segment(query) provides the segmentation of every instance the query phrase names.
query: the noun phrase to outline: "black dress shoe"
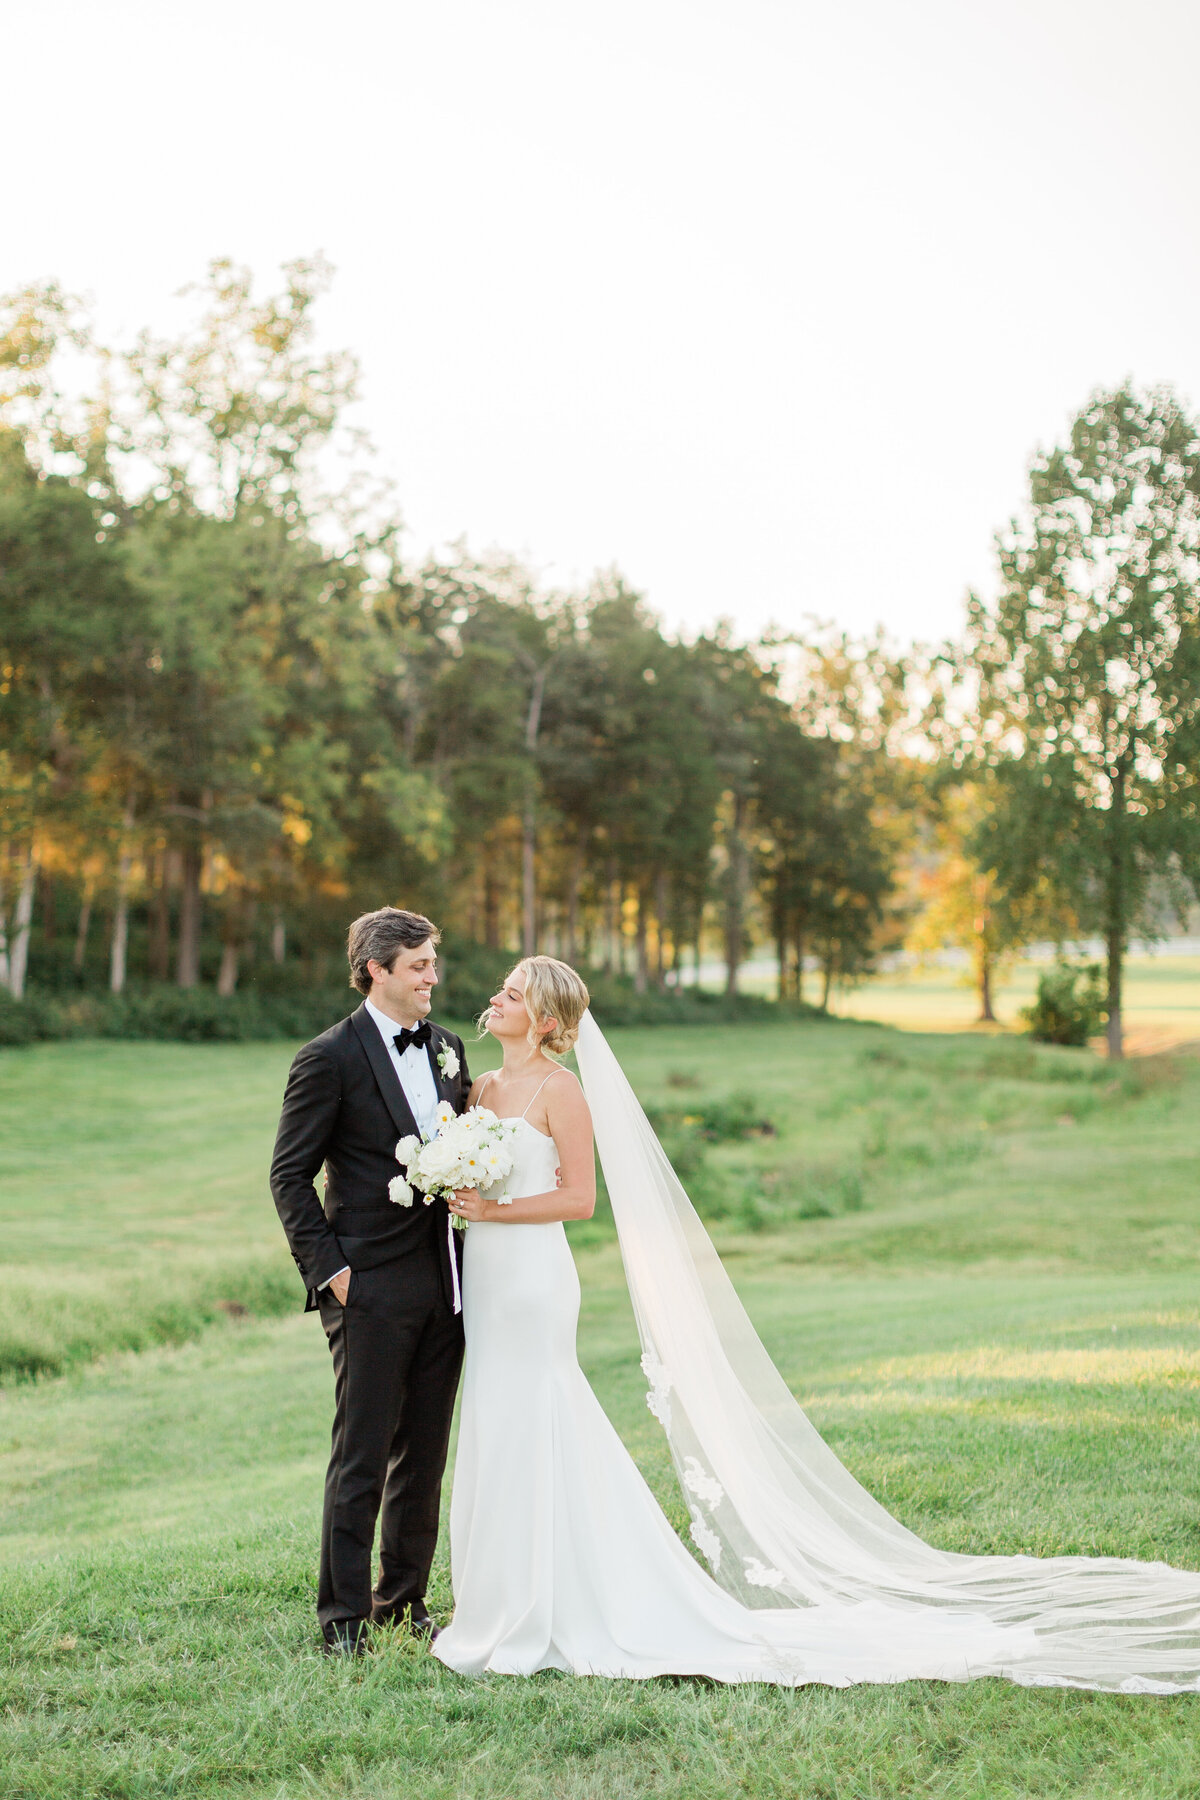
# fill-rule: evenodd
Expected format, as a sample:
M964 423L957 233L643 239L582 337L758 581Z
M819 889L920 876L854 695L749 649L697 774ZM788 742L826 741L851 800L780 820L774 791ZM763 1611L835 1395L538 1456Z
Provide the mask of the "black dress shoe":
M328 1656L357 1657L366 1654L368 1647L367 1620L336 1621L324 1628L323 1651Z
M389 1612L378 1612L372 1614L372 1623L378 1625L407 1626L412 1635L432 1644L440 1634L440 1630L421 1601Z

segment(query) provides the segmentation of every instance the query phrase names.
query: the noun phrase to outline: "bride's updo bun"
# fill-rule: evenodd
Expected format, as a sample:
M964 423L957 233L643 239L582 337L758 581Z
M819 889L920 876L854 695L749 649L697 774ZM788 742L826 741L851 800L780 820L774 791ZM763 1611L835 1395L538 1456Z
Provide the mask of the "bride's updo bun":
M530 1022L529 1042L557 1056L565 1056L575 1044L581 1019L589 1004L589 990L579 974L567 964L549 956L535 955L522 960L515 970L525 977L524 999ZM554 1029L547 1034L542 1028L547 1018L555 1021Z

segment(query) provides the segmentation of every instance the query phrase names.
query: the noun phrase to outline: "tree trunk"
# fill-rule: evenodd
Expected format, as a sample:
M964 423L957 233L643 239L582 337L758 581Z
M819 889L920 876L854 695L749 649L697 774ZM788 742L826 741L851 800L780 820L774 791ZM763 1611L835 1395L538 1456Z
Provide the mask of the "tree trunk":
M128 893L123 886L118 893L114 915L110 956L109 987L113 995L122 993L126 982L128 934Z
M235 993L238 977L240 953L238 944L227 942L223 944L216 991L218 995L225 998L231 997Z
M606 868L605 898L604 963L604 973L611 976L620 972L618 949L618 928L619 914L616 872L614 862L610 858Z
M566 960L574 966L579 960L579 904L584 868L584 849L581 833L573 847L568 870L565 925L566 935Z
M823 967L823 987L821 1003L821 1011L828 1013L833 981L834 965L832 957L828 957L825 961Z
M47 949L52 949L56 940L56 905L55 884L49 873L42 870L39 885L42 906L41 910L43 938Z
M117 889L110 958L110 991L115 994L122 993L126 979L126 971L128 936L129 887L132 864L131 836L134 822L133 797L127 799L123 821L123 836L118 866Z
M535 954L537 945L536 894L536 814L534 793L530 782L526 795L522 834L522 954L527 957Z
M980 1010L978 1023L996 1023L992 994L993 972L993 956L990 935L991 916L988 875L980 875L974 883L975 913L973 920L973 932L975 941L976 981Z
M746 800L739 794L735 799L728 844L728 859L724 929L724 944L726 967L726 998L735 998L738 992L738 974L743 948L743 914L746 879L746 858L743 832L746 812Z
M23 999L24 993L37 870L37 864L31 847L28 853L25 869L17 896L13 918L13 936L9 967L9 989L15 999Z
M535 759L548 666L537 671L532 685L525 732L525 747L529 760L526 775L522 827L522 939L523 955L532 956L536 951L537 924L536 915L536 836L537 814L537 772Z
M1126 909L1123 846L1125 816L1125 772L1118 766L1113 779L1113 790L1109 826L1109 860L1106 885L1107 1019L1106 1033L1108 1058L1115 1061L1123 1058L1122 986L1123 962L1126 938Z
M186 990L198 985L200 969L201 889L202 854L199 844L188 844L182 854L182 888L176 972L176 984Z
M72 957L72 966L75 974L81 974L85 966L87 942L93 906L94 888L90 877L86 879L78 917L77 929Z
M1108 1016L1106 1028L1107 1054L1111 1060L1123 1059L1122 983L1124 948L1122 934L1117 931L1110 931L1107 941L1107 1004Z
M286 926L281 908L276 908L272 924L270 944L272 961L278 965L284 964L286 957Z
M794 936L795 972L795 987L794 996L797 1003L802 1004L804 999L805 947L804 933L801 927L797 926Z
M654 970L654 985L660 991L666 991L666 946L668 902L668 888L666 872L660 869L655 876L655 924L656 928Z
M484 897L483 901L484 939L487 949L498 949L500 945L500 887L496 869L496 855L494 845L489 845L485 853L483 880Z
M788 944L785 930L781 926L776 933L776 948L778 969L777 982L777 1001L782 1004L791 998L788 962Z
M636 909L635 936L636 954L634 980L634 989L637 994L643 994L647 991L649 967L647 931L647 906L645 891L639 887L636 892Z
M156 860L156 877L150 913L149 970L152 981L166 982L169 976L170 958L170 901L169 892L170 852L164 847Z

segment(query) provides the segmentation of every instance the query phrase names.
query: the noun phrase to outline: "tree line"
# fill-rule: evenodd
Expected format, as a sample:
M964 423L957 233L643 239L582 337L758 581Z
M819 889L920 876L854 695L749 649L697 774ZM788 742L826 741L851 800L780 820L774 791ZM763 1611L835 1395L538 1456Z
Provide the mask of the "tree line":
M353 359L315 350L312 311L329 273L317 262L293 263L279 292L258 300L246 271L214 263L177 339L142 337L123 354L97 343L76 303L49 284L8 297L0 320L0 981L18 998L30 982L95 979L100 945L106 983L211 983L225 996L269 969L307 981L334 978L346 918L390 899L428 911L462 944L554 952L645 989L679 985L704 955L720 954L730 995L753 943L775 948L781 1000L821 1002L904 942L969 948L986 1017L996 960L1034 937L1102 932L1109 947L1110 1036L1120 1054L1120 966L1130 934L1164 898L1185 906L1200 867L1196 793L1200 753L1200 432L1170 392L1095 395L1062 448L1034 461L1027 510L999 540L1000 596L973 600L961 644L900 649L811 626L740 643L727 625L688 640L671 636L615 569L575 591L550 590L520 561L459 551L416 564L404 556L399 518L343 424L358 381Z

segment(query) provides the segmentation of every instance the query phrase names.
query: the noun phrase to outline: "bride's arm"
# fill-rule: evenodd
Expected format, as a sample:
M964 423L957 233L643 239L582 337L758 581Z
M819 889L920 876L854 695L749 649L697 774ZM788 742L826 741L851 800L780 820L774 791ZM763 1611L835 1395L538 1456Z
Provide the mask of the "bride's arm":
M590 1218L594 1211L596 1187L592 1127L589 1108L578 1083L572 1079L552 1082L546 1089L547 1122L559 1154L561 1185L549 1192L518 1198L507 1204L481 1197L476 1189L462 1190L451 1203L451 1210L467 1220L518 1223L542 1223Z

